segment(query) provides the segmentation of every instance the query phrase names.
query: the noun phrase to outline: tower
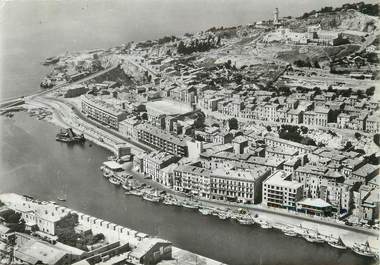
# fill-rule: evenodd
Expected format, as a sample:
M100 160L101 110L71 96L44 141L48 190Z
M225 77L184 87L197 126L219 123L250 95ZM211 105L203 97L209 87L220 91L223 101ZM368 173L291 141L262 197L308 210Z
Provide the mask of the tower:
M273 24L277 24L279 21L279 12L278 8L275 8L274 15L274 17Z

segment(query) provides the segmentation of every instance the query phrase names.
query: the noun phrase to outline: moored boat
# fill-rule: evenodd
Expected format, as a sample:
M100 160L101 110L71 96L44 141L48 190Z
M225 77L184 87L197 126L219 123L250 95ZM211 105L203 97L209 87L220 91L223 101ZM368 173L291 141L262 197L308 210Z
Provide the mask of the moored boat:
M122 188L126 191L131 191L131 187L125 183L122 185Z
M258 223L259 223L261 228L266 229L271 229L272 227L272 225L268 223L269 222L263 220L259 220Z
M339 237L336 239L332 238L332 236L330 236L330 240L327 243L331 246L338 249L346 249L347 247L342 240L341 237Z
M139 190L132 190L128 192L125 192L126 196L127 195L142 196L143 194L143 192Z
M319 233L318 232L314 235L313 235L308 232L305 232L307 233L302 236L309 242L314 243L323 243L326 241L324 240L323 239L319 237Z
M376 258L377 257L376 253L372 251L368 241L365 241L367 242L361 244L355 243L351 249L357 254L363 256L372 258Z
M211 209L205 208L200 208L198 209L201 214L204 215L211 215L212 211Z
M298 235L298 234L293 228L289 227L285 228L282 230L286 236L293 237L297 237Z
M158 196L156 196L152 194L145 194L143 197L143 199L151 202L158 202L162 199Z
M249 216L240 216L236 218L238 219L237 220L240 224L245 225L250 225L254 224L254 220Z
M199 206L194 203L187 201L185 201L181 203L182 206L186 208L193 209L197 209L198 207Z
M117 186L120 186L121 184L121 182L117 179L113 177L112 177L109 179L110 183L111 183Z

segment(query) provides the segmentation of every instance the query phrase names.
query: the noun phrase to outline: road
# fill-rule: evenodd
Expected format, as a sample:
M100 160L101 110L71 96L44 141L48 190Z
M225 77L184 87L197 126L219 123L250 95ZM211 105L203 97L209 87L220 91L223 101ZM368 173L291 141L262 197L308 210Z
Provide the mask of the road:
M77 106L72 103L66 101L66 100L50 97L49 97L42 98L52 102L59 102L66 105L70 107L74 114L83 121L97 127L98 128L114 136L115 137L136 147L142 151L147 152L152 152L154 149L144 145L136 141L135 141L128 137L126 137L120 134L114 130L107 127L89 118L85 115L79 110L78 111Z

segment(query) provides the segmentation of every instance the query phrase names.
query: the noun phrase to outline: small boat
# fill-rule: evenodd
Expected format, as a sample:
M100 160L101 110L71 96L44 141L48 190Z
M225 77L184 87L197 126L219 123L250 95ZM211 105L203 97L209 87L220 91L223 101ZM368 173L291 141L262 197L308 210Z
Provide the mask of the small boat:
M250 225L254 224L254 219L253 221L252 217L248 216L239 216L237 219L238 222L243 225Z
M160 202L161 198L152 194L145 194L143 197L143 199L151 202Z
M112 173L108 171L104 171L103 175L105 178L109 178L113 176L113 174Z
M63 194L59 196L57 196L57 200L64 202L67 200L67 194Z
M361 244L355 243L351 249L357 254L363 256L372 258L376 258L378 256L372 251L371 250L371 246L370 248L369 243L367 240L366 242Z
M143 192L139 190L132 190L128 192L125 192L126 196L127 195L142 196L143 194Z
M260 223L261 228L266 229L271 229L272 227L273 226L266 221L262 220L258 221L259 225Z
M342 237L338 237L338 239L333 239L332 235L331 237L330 235L330 239L327 243L331 246L338 249L347 249L347 247L343 242L341 238Z
M207 208L200 208L198 209L201 214L204 215L211 215L212 212L213 211Z
M110 183L115 184L113 185L120 186L121 184L121 182L117 179L113 177L109 178Z
M172 199L166 198L163 200L163 204L168 205L173 205L174 204Z
M199 206L191 202L185 201L182 203L181 204L182 206L186 208L193 209L197 209L198 207Z
M229 218L230 216L231 215L226 212L219 212L218 214L218 218L222 220L225 220Z
M286 236L293 237L297 237L298 235L299 234L290 227L283 229L283 231Z
M125 183L122 185L122 188L126 191L131 191L131 187Z
M319 237L319 233L318 232L314 235L313 235L308 232L305 232L307 233L302 236L309 242L314 243L323 243L326 241L324 240L323 239Z

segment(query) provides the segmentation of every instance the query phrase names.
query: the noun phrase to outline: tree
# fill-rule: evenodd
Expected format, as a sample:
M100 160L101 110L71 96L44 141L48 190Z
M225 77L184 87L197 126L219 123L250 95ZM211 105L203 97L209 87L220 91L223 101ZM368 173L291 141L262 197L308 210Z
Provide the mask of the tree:
M375 87L373 86L367 89L366 90L365 92L368 97L371 96L373 96L375 91Z
M373 139L374 143L378 146L380 146L380 134L375 134L373 137Z
M141 119L144 120L148 120L148 116L146 112L145 112L141 114Z
M236 118L232 118L228 120L228 125L230 130L234 130L233 129L237 130L238 128L238 120Z
M272 131L271 126L267 125L269 126L266 126L267 131L270 132Z
M359 140L361 138L361 134L359 132L355 132L355 135L354 133L355 138Z

